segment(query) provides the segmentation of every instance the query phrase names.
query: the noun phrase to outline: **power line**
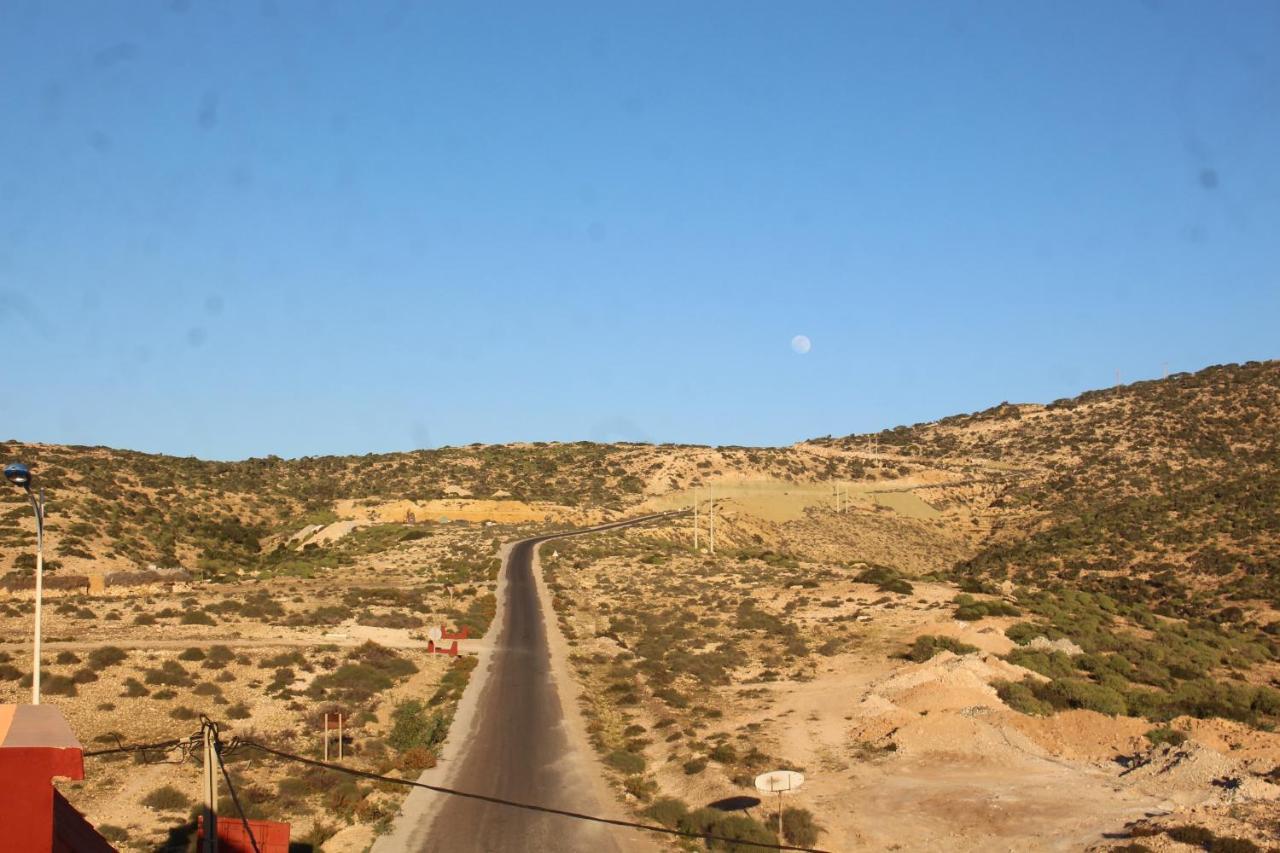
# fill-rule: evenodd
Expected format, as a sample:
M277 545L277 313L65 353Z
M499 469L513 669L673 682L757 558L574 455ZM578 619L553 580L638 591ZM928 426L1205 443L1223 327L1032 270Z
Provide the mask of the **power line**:
M196 735L187 738L183 738L147 744L123 745L113 748L81 752L83 757L98 757L129 752L138 752L162 749L168 749L178 746L187 746Z
M220 742L218 742L219 749L214 752L232 800L239 815L244 830L248 837L254 853L260 853L256 840L239 800L230 776L222 759ZM215 740L217 735L215 727Z
M434 792L487 802L493 804L610 825L696 839L744 844L771 850L797 851L801 853L828 853L822 849L763 842L746 842L742 840L708 833L697 833L655 825L593 815L453 789L412 780L389 776L313 759L269 747L254 741L234 738L224 746L220 742L216 755L234 802L256 851L257 847L221 757L223 753L230 753L242 748L251 748L279 758L366 779L409 787L423 788ZM142 751L167 747L188 746L200 735L150 744L129 745L108 749L84 752L83 757L96 757L132 751Z
M801 853L828 853L820 849L763 842L754 842L706 833L691 832L660 826L598 816L545 806L519 802L491 796L462 791L412 780L386 776L304 757L265 746L254 741L243 740L237 745L255 749L280 758L371 780L430 790L435 792L477 800L494 804L605 824L678 836L743 844L774 850L797 851Z

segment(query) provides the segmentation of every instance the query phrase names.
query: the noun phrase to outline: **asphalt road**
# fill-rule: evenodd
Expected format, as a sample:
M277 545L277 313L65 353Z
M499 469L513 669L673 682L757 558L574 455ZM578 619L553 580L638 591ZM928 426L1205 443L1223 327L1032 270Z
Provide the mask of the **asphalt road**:
M448 783L453 788L516 801L577 811L594 812L591 780L582 778L587 762L572 759L573 750L580 746L570 743L552 670L545 617L541 609L531 563L537 545L549 539L642 522L647 518L580 531L520 541L513 546L505 567L506 581L503 620L494 644L491 670L479 696L473 732ZM432 851L584 851L616 853L619 849L612 836L619 830L598 824L450 796L438 809L422 849Z

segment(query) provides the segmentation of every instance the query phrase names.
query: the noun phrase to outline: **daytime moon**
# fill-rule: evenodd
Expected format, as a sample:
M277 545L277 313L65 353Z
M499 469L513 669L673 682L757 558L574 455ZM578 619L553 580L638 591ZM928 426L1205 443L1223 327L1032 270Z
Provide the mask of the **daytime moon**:
M791 339L791 347L795 353L802 355L807 354L811 349L811 341L806 335L797 335Z

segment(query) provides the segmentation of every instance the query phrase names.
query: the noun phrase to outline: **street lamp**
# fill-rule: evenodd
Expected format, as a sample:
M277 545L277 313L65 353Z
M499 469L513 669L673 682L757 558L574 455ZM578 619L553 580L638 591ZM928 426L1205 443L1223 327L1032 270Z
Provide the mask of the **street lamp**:
M40 705L41 657L42 581L43 569L43 541L44 499L43 488L33 493L32 486L32 475L28 466L21 463L11 463L4 468L4 477L10 482L24 489L35 513L37 538L35 602L34 657L32 692L32 704Z

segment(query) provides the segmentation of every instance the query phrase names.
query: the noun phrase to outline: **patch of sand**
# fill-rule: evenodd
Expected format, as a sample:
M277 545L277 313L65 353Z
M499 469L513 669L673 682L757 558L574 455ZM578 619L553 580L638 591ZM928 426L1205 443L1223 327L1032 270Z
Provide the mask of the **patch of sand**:
M377 523L403 523L409 520L420 522L457 521L508 523L543 522L572 516L574 511L570 508L548 503L511 500L490 500L451 498L422 501L398 500L369 506L360 501L344 500L336 502L335 510L342 518Z

